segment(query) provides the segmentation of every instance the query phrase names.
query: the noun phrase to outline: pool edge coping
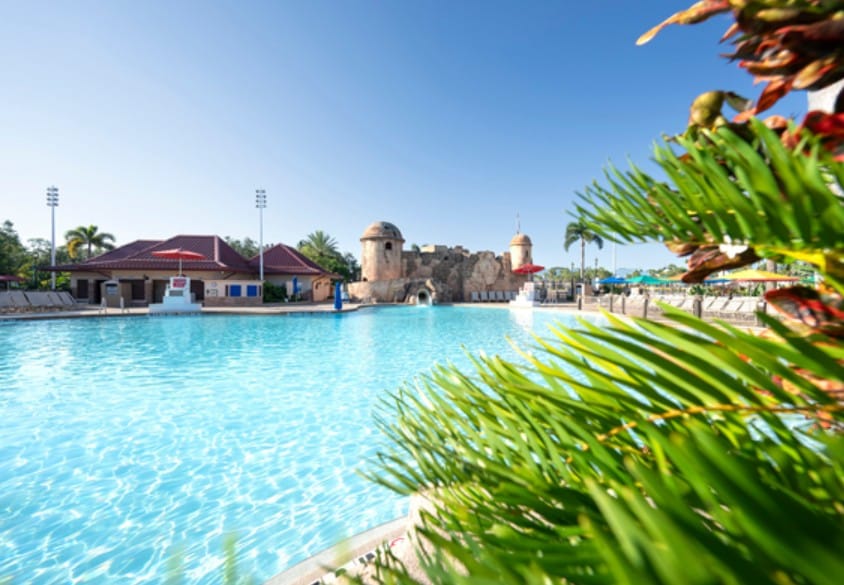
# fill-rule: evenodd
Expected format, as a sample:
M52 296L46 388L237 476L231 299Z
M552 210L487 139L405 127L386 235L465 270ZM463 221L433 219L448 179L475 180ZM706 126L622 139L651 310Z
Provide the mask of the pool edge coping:
M320 582L321 578L351 562L375 550L380 546L405 534L409 524L407 516L403 516L345 539L275 575L266 581L262 585L309 585Z

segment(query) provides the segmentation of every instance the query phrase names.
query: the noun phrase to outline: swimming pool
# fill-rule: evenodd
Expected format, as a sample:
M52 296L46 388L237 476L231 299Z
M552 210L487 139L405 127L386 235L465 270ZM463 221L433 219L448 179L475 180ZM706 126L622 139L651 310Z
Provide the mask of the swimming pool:
M372 425L371 412L377 398L432 366L435 361L469 364L460 347L518 358L505 339L505 335L528 347L531 329L543 334L551 322L572 319L563 313L463 307L388 307L343 314L257 316L128 317L0 323L0 581L11 576L13 583L163 583L168 559L180 558L188 584L220 582L225 535L236 535L240 571L261 581L344 538L405 514L407 502L359 477L356 471L382 439Z

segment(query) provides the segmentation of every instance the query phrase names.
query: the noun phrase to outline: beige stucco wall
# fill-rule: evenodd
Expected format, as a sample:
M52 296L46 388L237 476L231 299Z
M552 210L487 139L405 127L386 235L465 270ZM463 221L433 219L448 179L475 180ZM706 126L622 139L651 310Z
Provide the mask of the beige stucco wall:
M70 275L71 292L76 299L84 302L86 299L91 303L99 302L102 297L104 282L112 280L120 280L120 292L126 306L143 305L156 301L156 291L161 294L165 285L174 274L173 270L116 270L108 274L96 272L75 272ZM190 271L185 274L190 277L192 282L223 280L231 274L223 271ZM131 285L126 281L144 280L144 300L132 299L131 292ZM79 295L79 280L84 280L88 282L88 296ZM258 281L250 280L251 284Z
M205 290L203 305L208 307L225 306L257 306L263 304L263 285L259 280L247 279L215 280L203 280L204 292ZM228 290L233 285L240 285L241 289L241 295L236 297L226 295ZM247 286L258 286L257 296L247 296Z
M102 273L80 272L71 274L71 292L77 300L93 302L99 302L103 291L103 282L111 280L120 280L120 290L126 306L147 304L155 301L156 290L161 293L165 284L174 273L170 270L160 271L140 271L118 270L107 276ZM320 302L330 299L333 294L330 278L326 276L297 276L299 290L305 299ZM203 302L209 298L210 283L215 282L222 286L233 283L248 284L261 284L257 279L240 278L221 271L191 271L186 273L194 283L201 281L205 293ZM292 292L292 275L267 275L265 280L279 286L287 286L288 292ZM145 300L132 299L130 280L143 280L145 284ZM233 304L250 305L255 303L255 298L241 297L241 301L230 299L224 303L213 301L205 305ZM78 284L80 280L88 281L89 296L81 297L78 292Z
M325 301L333 295L333 291L330 278L323 276L302 276L296 275L299 294L303 296L306 300L317 302ZM269 282L277 286L282 286L286 288L288 295L292 295L293 289L293 275L265 275L265 279Z

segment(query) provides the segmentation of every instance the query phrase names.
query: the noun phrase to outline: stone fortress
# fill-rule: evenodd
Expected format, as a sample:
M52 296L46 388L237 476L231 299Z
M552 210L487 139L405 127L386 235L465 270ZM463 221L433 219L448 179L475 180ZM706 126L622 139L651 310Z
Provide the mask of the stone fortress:
M472 252L459 246L428 245L415 250L403 250L405 241L398 227L386 221L378 221L367 227L360 239L362 244L361 265L361 281L349 284L348 290L351 298L357 301L420 304L467 302L479 299L482 292L502 302L521 287L527 279L525 275L513 274L513 270L532 261L532 242L526 234L518 233L512 238L508 251L499 256L490 251Z

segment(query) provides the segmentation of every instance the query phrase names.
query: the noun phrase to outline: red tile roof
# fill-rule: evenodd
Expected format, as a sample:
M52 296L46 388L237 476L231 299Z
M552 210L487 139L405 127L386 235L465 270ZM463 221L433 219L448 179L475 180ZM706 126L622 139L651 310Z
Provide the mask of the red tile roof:
M158 258L152 255L152 251L179 248L200 253L205 256L206 260L182 260L182 271L202 271L209 270L246 273L254 272L247 261L218 236L179 235L166 240L137 240L106 253L77 264L58 266L54 268L65 271L146 270L177 270L180 261Z
M264 251L264 274L293 275L323 275L333 277L338 276L327 271L292 247L282 244L278 244ZM249 264L258 272L260 264L260 256L256 255L249 260Z
M159 258L151 255L155 251L179 248L199 253L205 256L205 260L182 260L182 271L205 271L209 270L253 274L258 275L260 262L258 254L247 261L219 236L197 235L178 235L166 240L137 240L83 262L52 267L56 271L163 270L178 270L179 261ZM339 276L325 270L293 248L279 243L264 252L264 274L327 276L334 278Z
M128 244L121 246L91 259L91 261L96 260L100 262L126 259L147 248L161 242L161 240L136 240Z

